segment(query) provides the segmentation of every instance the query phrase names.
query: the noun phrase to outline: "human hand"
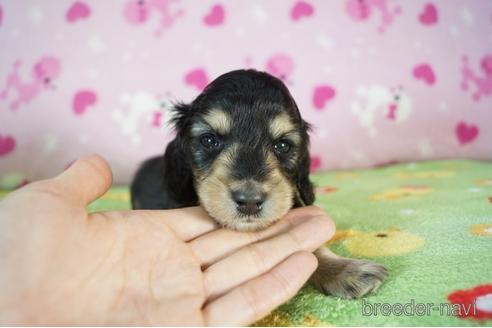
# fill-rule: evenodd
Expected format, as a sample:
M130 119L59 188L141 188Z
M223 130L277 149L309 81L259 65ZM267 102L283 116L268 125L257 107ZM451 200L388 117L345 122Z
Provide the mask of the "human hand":
M0 202L0 323L15 325L218 325L249 325L295 295L318 265L312 252L332 236L335 229L333 224L319 208L311 207L292 210L278 223L263 231L252 233L230 231L221 228L199 207L170 210L149 210L87 213L85 206L106 192L112 183L111 171L107 163L96 155L76 162L58 177L30 184L12 193Z

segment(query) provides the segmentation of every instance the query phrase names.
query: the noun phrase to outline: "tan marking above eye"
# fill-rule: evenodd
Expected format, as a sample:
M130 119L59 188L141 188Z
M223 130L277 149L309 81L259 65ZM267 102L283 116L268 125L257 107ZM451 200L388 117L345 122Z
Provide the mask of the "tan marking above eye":
M230 133L232 126L232 122L231 118L228 113L220 109L211 109L203 118L212 129L219 134L226 135Z
M290 118L288 114L284 113L280 113L282 114L277 115L270 123L269 127L270 133L273 139L277 139L281 137L294 131L295 127Z

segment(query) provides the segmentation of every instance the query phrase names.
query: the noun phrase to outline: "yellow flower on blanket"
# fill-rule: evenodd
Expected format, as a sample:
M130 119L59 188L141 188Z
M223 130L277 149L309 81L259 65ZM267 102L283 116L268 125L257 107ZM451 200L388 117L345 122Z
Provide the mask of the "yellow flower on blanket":
M414 234L396 229L390 229L376 232L366 232L349 230L343 231L338 231L338 241L342 240L342 244L353 256L365 257L400 256L414 251L420 248L424 245L424 238Z
M293 326L293 323L289 315L284 312L277 310L276 310L271 313L262 319L253 324L254 327L284 327Z
M388 189L380 193L374 195L369 198L372 200L396 200L407 197L412 196L419 196L427 193L433 190L427 186L410 185L406 185L395 188Z
M330 245L340 241L342 241L358 233L360 233L359 232L351 230L336 230L335 234L334 235L325 245Z
M492 224L475 224L471 226L470 229L471 234L479 236L487 236L492 237Z
M279 310L275 310L267 316L262 319L254 324L253 326L264 327L268 326L269 327L288 327L292 326L315 327L327 327L333 325L322 322L314 316L310 314L306 314L301 321L297 323L292 320L288 314Z
M436 170L434 171L426 171L404 172L399 172L394 175L394 177L399 179L432 178L444 178L451 177L455 175L455 171L451 170Z

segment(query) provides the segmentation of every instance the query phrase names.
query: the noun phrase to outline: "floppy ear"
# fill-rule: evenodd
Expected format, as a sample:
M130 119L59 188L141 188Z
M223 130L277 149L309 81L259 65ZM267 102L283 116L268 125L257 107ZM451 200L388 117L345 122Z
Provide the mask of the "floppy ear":
M171 121L177 133L175 139L169 143L164 154L164 187L175 201L182 206L191 206L196 204L198 198L194 189L193 178L189 155L189 142L185 133L189 125L191 109L189 105L181 103L175 105L173 110L174 114Z
M295 207L302 206L312 205L315 199L314 189L312 184L309 178L310 168L309 140L308 132L310 128L309 123L302 121L303 130L304 146L304 150L302 154L300 154L298 172L296 181L297 193L295 203Z

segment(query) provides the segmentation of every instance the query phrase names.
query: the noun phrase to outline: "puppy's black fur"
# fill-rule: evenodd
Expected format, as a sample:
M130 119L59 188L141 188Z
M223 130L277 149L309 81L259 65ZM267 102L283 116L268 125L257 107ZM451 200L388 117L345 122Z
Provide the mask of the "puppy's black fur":
M253 70L238 70L224 74L215 80L190 104L179 104L174 107L173 123L177 133L175 139L167 146L164 156L150 159L142 164L131 186L132 208L158 209L175 208L198 205L199 200L194 186L192 168L193 164L198 170L207 169L213 162L214 154L206 154L202 152L197 157L196 142L190 134L190 126L212 108L223 108L230 112L234 122L239 122L236 133L232 138L240 143L256 145L274 141L260 138L267 135L265 130L268 126L268 122L281 112L286 112L298 126L301 139L296 151L300 159L294 164L279 158L283 173L298 190L293 201L294 206L309 205L314 202L313 186L309 179L310 158L308 149L309 143L309 124L302 120L299 110L289 91L282 82L271 75ZM261 149L254 149L258 154L252 154L251 150L242 152L238 157L233 169L233 177L238 179L252 177L261 181L268 171Z
M309 126L301 117L298 107L285 85L278 78L253 70L238 70L224 74L215 80L190 104L179 104L175 106L173 122L177 136L167 147L163 156L150 159L141 166L131 186L132 204L134 208L153 209L166 209L202 205L215 220L226 227L241 230L256 230L265 228L284 215L290 208L312 204L314 200L313 186L309 179ZM320 248L315 252L319 262L319 268L312 277L313 282L322 292L346 298L358 298L377 288L386 277L386 269L379 264L366 261L338 257L325 248Z

